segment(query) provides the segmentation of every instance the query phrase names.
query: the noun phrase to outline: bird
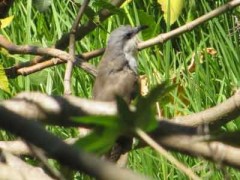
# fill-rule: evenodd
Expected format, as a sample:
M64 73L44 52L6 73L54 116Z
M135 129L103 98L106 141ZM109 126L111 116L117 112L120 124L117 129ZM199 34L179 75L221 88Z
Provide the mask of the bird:
M126 26L121 26L113 31L110 35L107 44L107 46L97 68L97 76L94 83L93 88L93 99L101 101L115 101L116 96L121 97L128 105L134 97L138 91L138 84L137 61L137 53L138 51L137 46L138 40L136 35L141 31L147 28L144 24L136 27L132 27L129 25L124 25ZM116 143L113 147L109 154L109 160L112 161L117 162L121 155L127 152L131 148L132 144L132 138L127 137L123 136L118 139Z
M137 71L137 46L138 40L136 36L137 33L146 28L146 26L138 26L133 28L129 25L125 26L122 26L114 30L110 35L105 51L101 60L97 68L97 76L93 88L93 99L101 101L114 101L116 95L122 97L128 104L132 100L136 91L138 78Z

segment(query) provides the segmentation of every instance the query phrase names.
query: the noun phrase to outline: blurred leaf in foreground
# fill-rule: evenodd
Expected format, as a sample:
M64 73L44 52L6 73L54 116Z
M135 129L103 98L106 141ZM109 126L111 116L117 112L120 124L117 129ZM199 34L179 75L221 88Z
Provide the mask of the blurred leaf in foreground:
M172 90L176 86L169 85L165 82L157 86L150 91L146 97L141 96L138 98L135 111L130 110L128 105L121 97L117 96L116 100L118 112L118 116L102 116L100 115L96 116L76 117L72 117L73 121L78 122L85 125L90 125L94 128L89 134L84 137L79 139L75 144L78 147L90 152L100 155L107 152L115 143L118 138L122 136L127 136L131 137L131 135L135 134L135 130L138 128L148 132L154 130L157 126L156 114L155 109L153 106L157 100L162 98Z

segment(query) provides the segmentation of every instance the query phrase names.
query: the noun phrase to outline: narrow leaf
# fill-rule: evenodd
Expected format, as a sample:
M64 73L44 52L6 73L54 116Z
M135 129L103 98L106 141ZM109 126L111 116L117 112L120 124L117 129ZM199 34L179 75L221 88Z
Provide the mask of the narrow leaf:
M0 83L1 81L0 85L0 89L9 93L10 93L9 84L8 79L6 75L3 67L1 63L0 65Z
M109 131L109 129L98 129L96 130L95 130L88 135L78 140L74 145L75 145L80 148L83 149L88 152L94 153L100 155L107 152L114 144L118 136L118 135L117 131L113 129Z
M119 122L123 127L125 126L126 128L130 128L134 126L134 115L130 110L128 104L123 100L124 99L118 96L116 96L117 107L119 115Z
M83 124L92 125L103 127L113 127L113 128L117 126L117 117L115 116L103 116L98 115L96 116L92 116L78 117L74 117L70 118L75 122L78 122Z
M158 85L151 90L145 97L140 97L138 102L137 105L137 109L141 110L141 111L147 107L149 107L153 105L157 100L161 99L166 95L173 89L177 86L175 85L168 85L168 83L166 82L161 83L163 84Z
M166 22L167 22L170 17L170 22L169 22L171 26L176 20L177 20L181 13L184 6L184 4L185 0L158 0L158 2L161 6L162 10L164 13L164 18Z
M0 29L2 29L6 27L11 24L12 20L13 20L14 16L9 16L9 17L2 19L0 19Z
M139 97L138 101L136 105L137 109L136 111L137 123L136 121L137 127L138 127L148 132L151 131L157 127L157 121L155 117L155 114L156 108L153 107L154 104L157 100L162 99L166 96L165 95L169 93L175 86L173 85L169 86L167 82L165 82L155 87L149 92L147 96L143 97Z

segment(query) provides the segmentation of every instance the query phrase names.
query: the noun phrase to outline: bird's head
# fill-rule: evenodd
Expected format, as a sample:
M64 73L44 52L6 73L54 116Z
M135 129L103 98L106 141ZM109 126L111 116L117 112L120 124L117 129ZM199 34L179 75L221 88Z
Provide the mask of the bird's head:
M142 30L146 29L148 27L144 25L140 26L134 27L132 27L129 25L125 26L122 26L116 29L111 33L108 41L107 48L109 48L111 50L116 49L114 50L128 52L132 52L137 50L137 41L136 34Z

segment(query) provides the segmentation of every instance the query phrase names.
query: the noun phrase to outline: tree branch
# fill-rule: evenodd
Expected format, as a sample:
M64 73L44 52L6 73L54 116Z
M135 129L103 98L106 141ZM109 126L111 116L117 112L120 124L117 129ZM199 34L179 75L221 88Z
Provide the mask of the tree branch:
M2 100L1 105L18 114L25 118L30 119L34 119L42 122L48 124L67 126L79 126L79 124L71 121L71 117L76 116L81 116L93 114L107 114L112 115L117 113L116 107L115 103L98 102L91 100L83 99L72 96L63 97L59 96L49 96L41 93L32 92L28 93L21 93L14 98L9 100L3 101Z
M145 179L144 177L135 174L127 170L118 168L111 163L100 160L93 156L88 154L73 146L68 145L55 136L47 132L44 128L34 121L30 121L7 109L0 105L1 118L0 123L0 127L6 130L23 138L27 141L44 150L51 157L59 161L59 162L72 168L86 173L98 179L117 179L120 177L123 179Z
M49 56L54 57L60 59L60 61L61 63L69 61L73 62L76 60L81 68L87 71L87 72L92 72L96 71L94 67L88 63L83 61L84 60L78 57L72 57L71 55L64 51L58 49L52 48L44 48L35 46L25 45L16 45L7 40L3 35L0 35L0 47L4 48L11 54L29 54L36 55ZM38 65L38 69L40 69L40 64L36 64ZM42 63L46 63L48 62L44 62ZM93 69L91 70L89 71L89 69ZM6 74L8 71L7 69ZM95 75L95 74L96 73L92 74Z
M44 173L43 169L42 169L38 167L34 167L28 164L19 158L5 151L2 151L1 154L1 160L2 162L0 164L0 175L1 179L9 179L26 180L30 179L41 180L53 180L52 178L45 173Z
M186 116L182 116L176 117L175 116L174 121L180 124L192 126L198 126L202 124L209 124L211 128L212 127L214 128L219 127L224 124L240 116L240 90L237 90L236 93L225 101L211 108L204 110L200 112L191 114Z
M195 20L184 25L178 28L167 33L165 33L161 34L156 37L150 39L144 42L139 43L138 47L139 49L143 49L160 43L163 43L170 39L186 32L188 32L192 30L196 27L213 18L223 13L240 5L240 0L232 0L225 4L196 19Z
M69 47L69 52L70 56L74 59L75 55L75 39L77 27L81 19L85 9L87 6L89 2L89 0L84 0L80 8L76 18L73 24L70 32ZM75 62L76 61L68 61L66 67L64 79L64 94L67 95L71 95L71 77L73 66Z
M172 155L160 145L155 142L150 136L140 129L136 129L136 132L139 137L146 143L151 147L157 151L158 153L164 157L170 162L174 165L176 166L176 168L180 170L186 174L189 178L189 179L196 180L200 180L200 179L192 170L192 169L187 167L179 161Z
M199 122L198 127L191 127L191 125L197 126L197 125L185 123L185 126L177 123L184 123L184 116L180 118L183 120L176 122L163 120L159 121L158 129L152 133L153 138L159 142L162 146L192 155L199 156L215 161L216 160L215 153L212 149L212 146L218 148L224 148L223 153L227 152L224 150L232 151L221 159L221 162L234 167L240 168L240 159L234 157L240 157L240 149L229 146L219 142L205 142L202 131L201 122L203 125L207 122L212 122L213 125L224 119L224 122L231 121L233 117L237 117L239 115L238 111L239 106L235 105L240 101L239 91L237 91L236 95L235 95L219 105L209 109L207 114L215 114L215 117L211 116L204 116L204 121L200 121ZM94 115L102 114L103 115L116 115L117 112L115 103L103 102L98 102L91 100L83 99L71 96L63 97L59 97L57 96L53 97L38 93L21 93L13 99L2 101L0 111L0 117L5 117L1 114L5 114L7 109L10 113L14 113L20 117L30 120L38 120L44 123L65 126L74 126L78 127L82 125L71 121L71 117L75 116ZM191 122L188 115L185 122ZM197 117L194 119L201 119L201 116ZM7 119L1 118L7 121L10 123ZM223 115L225 111L227 115ZM25 131L20 129L18 130Z
M42 56L37 56L31 61L27 62L18 64L12 67L5 69L6 75L10 78L15 78L19 75L27 75L41 70L45 68L53 66L57 64L66 63L66 62L59 61L58 59L54 61L52 58L48 60L49 58ZM94 23L92 19L91 19L84 25L78 28L76 32L76 40L80 40L95 29L98 25L98 24ZM57 41L54 47L58 49L65 49L67 46L69 41L69 37L70 33L67 33L62 36L60 40ZM99 25L100 24L113 14L108 9L103 9L99 11L98 15L99 19ZM121 5L125 0L111 0L111 2L110 2L113 6L120 7ZM93 54L94 55L96 51L94 51ZM44 63L44 61L47 61L47 63ZM24 70L21 69L24 68Z
M117 113L116 104L113 102L101 102L85 99L80 98L72 96L63 97L59 96L49 96L41 93L33 92L29 93L27 92L23 92L18 95L14 98L9 100L2 101L0 104L12 111L29 119L36 119L42 122L47 124L51 124L67 126L79 126L79 124L75 123L70 120L72 116L97 115L101 114L104 115L114 115ZM212 127L218 127L240 116L240 90L238 90L233 96L221 103L213 107L190 115L176 117L170 122L190 126L194 126L196 127L200 125L208 124Z
M138 49L141 50L154 45L161 43L163 43L172 38L179 35L191 30L207 21L225 12L236 7L240 4L240 0L233 0L226 3L228 4L223 5L216 9L198 18L193 21L186 24L176 29L166 33L163 33L157 36L146 41L140 42L138 45ZM6 73L10 78L14 78L18 76L19 75L27 75L43 69L46 68L59 64L64 63L60 61L47 60L48 64L35 59L34 60L23 64L19 64L9 68L5 69ZM104 51L104 47L90 52L83 53L82 57L87 60L102 55ZM65 44L64 42L69 38L69 34L65 37L67 38L62 38L56 46ZM95 29L96 25L91 24L94 22L89 22L86 27L88 29L92 31L93 25ZM83 31L81 31L84 35L85 36L87 34L85 28L84 30L85 27L81 27L84 29ZM83 35L79 35L79 40L81 39ZM123 2L119 2L117 6L121 4ZM37 64L38 68L34 66L36 66ZM101 20L106 19L102 18L104 19L99 19ZM81 29L80 27L78 31ZM26 67L29 66L31 67Z
M229 145L224 144L220 142L214 141L210 142L206 142L200 138L200 141L198 136L176 135L172 135L174 136L163 136L165 137L159 136L153 138L160 144L165 147L175 151L180 152L194 156L202 157L212 161L219 164L223 164L227 165L240 169L240 149Z

